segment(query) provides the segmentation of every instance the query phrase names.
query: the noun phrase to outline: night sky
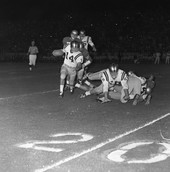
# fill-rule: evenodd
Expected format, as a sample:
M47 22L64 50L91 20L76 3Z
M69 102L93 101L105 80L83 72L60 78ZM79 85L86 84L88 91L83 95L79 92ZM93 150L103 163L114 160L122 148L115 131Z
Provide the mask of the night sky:
M65 14L69 14L75 17L79 17L83 16L88 17L95 17L102 14L106 12L112 13L116 10L122 10L122 13L126 11L130 12L134 11L159 10L167 11L168 13L169 9L170 5L169 5L168 1L159 0L161 1L139 0L109 0L103 0L101 1L93 0L44 0L38 1L34 0L1 0L0 9L0 20L27 20L38 19L43 20L44 18L55 19L60 19L60 15L61 16Z
M147 46L148 43L150 47L153 41L152 47L155 47L160 44L165 45L165 46L170 44L170 4L169 0L95 0L28 0L0 0L0 40L1 48L8 49L11 51L23 51L28 46L27 44L34 38L44 51L44 47L52 47L57 44L59 47L62 42L63 37L68 36L73 29L79 30L84 28L88 34L92 36L96 46L101 47L104 49L106 44L110 43L115 45L119 42L125 42L127 45L120 45L129 50L128 44L132 50L133 46L145 49L140 45Z

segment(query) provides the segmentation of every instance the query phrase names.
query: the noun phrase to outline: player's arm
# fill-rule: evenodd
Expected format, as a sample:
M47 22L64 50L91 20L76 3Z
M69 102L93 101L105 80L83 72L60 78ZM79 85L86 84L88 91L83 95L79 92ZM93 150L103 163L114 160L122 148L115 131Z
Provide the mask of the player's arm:
M86 56L86 61L83 63L82 68L84 68L88 66L92 63L92 59L89 54Z
M72 38L68 37L64 37L62 41L63 45L63 48L66 48L68 44L69 45L71 41L70 39Z
M29 47L27 54L28 55L29 55L31 50L30 49L32 48Z
M96 48L93 42L91 37L88 37L88 42L91 47L92 47L93 51L96 51Z
M101 79L101 80L103 84L103 88L104 100L107 100L105 101L110 100L108 98L109 84L109 83L106 78L104 73L103 72Z
M83 57L82 53L80 53L75 57L76 63L77 61L76 71L78 71L82 68L83 58Z
M124 98L125 100L129 100L129 96L128 87L128 78L127 74L123 71L121 78L121 84L123 88L125 94Z
M36 47L36 54L40 53L39 52L38 47Z

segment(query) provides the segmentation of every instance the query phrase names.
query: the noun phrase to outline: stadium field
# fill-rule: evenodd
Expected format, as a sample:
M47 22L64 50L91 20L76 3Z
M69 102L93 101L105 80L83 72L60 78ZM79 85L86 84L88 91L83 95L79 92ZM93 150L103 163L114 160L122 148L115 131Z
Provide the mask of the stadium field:
M169 72L170 74L170 66L163 64L158 65L148 64L120 64L120 68L126 71L132 70L139 75L146 76L153 74L156 78L156 86L153 93L153 98L150 105L147 106L143 103L133 106L131 101L125 104L123 104L117 100L104 104L97 102L94 95L80 100L80 94L84 92L76 88L73 96L67 91L62 99L58 97L59 93L59 74L61 63L38 63L36 69L30 72L26 63L1 63L0 66L0 161L0 172L169 172L170 166L170 95L169 89L170 81ZM89 68L89 72L98 71L107 67L109 63L98 63L94 64Z

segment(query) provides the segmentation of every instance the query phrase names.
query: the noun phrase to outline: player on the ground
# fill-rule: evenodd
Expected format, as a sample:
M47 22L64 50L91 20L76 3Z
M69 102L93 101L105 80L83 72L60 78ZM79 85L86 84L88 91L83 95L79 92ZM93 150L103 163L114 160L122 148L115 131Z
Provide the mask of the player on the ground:
M127 75L123 70L119 69L118 64L114 64L114 63L110 65L108 69L104 70L101 77L102 84L95 88L85 92L85 93L81 95L81 98L83 98L92 94L103 94L104 96L104 100L102 101L107 102L111 100L108 97L108 93L111 88L115 86L116 82L120 82L123 88L124 94L124 99L127 100L129 99L128 88L128 83L127 85L128 77Z
M139 101L140 102L144 101L145 103L145 105L149 105L151 101L153 88L155 87L155 85L154 76L152 75L149 76L149 78L142 77L138 77L138 76L131 72L129 73L128 82L128 90L130 99L133 100L133 105L137 105ZM121 101L122 103L126 103L128 101L123 98L125 94L124 93L123 89L121 85L115 85L113 90L110 90L108 94L110 99L117 99ZM105 97L99 97L98 100L100 100L102 103Z
M81 30L79 36L77 37L81 39L80 40L84 43L84 47L88 50L88 46L90 45L92 47L93 51L96 51L96 48L93 42L91 37L90 36L86 36L85 31L86 30Z
M75 41L72 41L70 45L68 45L63 49L62 50L64 54L64 62L62 66L61 65L60 76L60 97L63 97L64 93L65 79L66 81L67 75L69 79L69 88L71 93L73 93L74 89L75 80L76 76L78 70L81 69L83 61L83 56L81 52L79 50L79 42Z
M32 41L31 44L31 46L29 46L28 53L27 53L29 56L29 70L32 71L32 68L35 67L37 58L37 54L39 53L38 47L35 45L35 41Z

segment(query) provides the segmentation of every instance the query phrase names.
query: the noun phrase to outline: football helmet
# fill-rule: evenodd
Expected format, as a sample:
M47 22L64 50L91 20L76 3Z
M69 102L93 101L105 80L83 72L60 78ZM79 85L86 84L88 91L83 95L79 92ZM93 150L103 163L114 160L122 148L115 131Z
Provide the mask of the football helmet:
M77 52L79 49L79 42L78 42L74 40L73 41L72 40L70 45L71 47L71 51L73 52Z
M129 71L128 74L128 76L133 76L134 74L134 72L133 71Z
M84 43L83 42L79 42L79 48L82 49L84 48Z
M85 36L85 30L81 30L80 32L80 36Z
M71 38L74 39L78 37L78 31L76 30L72 30L71 34Z
M74 40L72 41L71 42L71 48L79 48L79 42L78 42Z
M112 63L109 67L109 71L112 72L117 72L119 68L118 65L119 64Z

